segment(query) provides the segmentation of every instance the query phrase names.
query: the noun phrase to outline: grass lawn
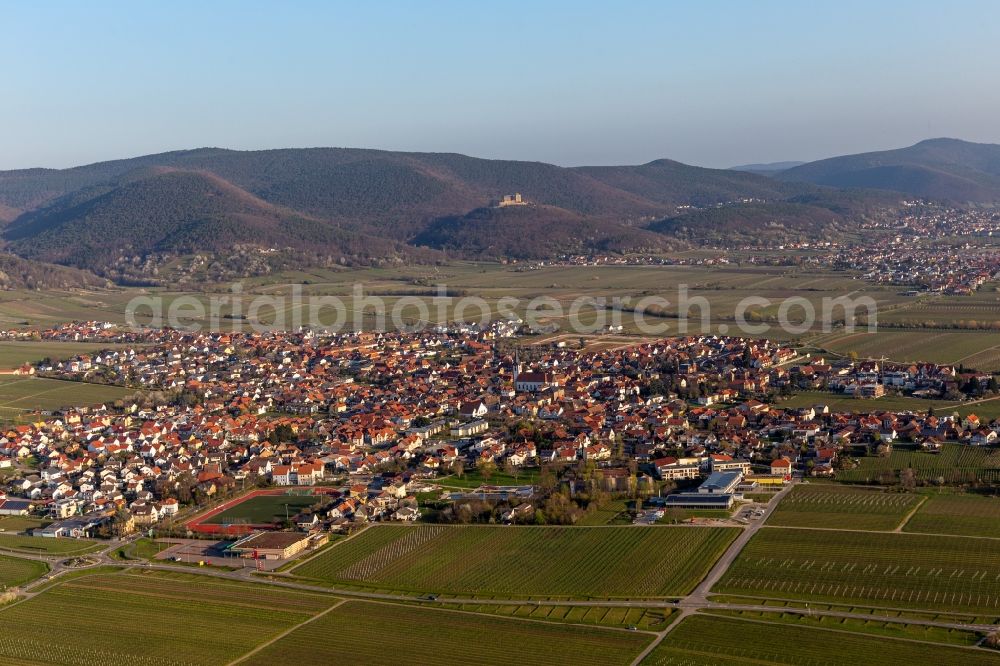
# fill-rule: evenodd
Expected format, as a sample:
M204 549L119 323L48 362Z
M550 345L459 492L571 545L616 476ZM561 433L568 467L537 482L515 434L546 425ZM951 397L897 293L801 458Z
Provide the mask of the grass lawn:
M781 526L816 527L890 531L898 526L909 512L921 502L921 496L913 494L892 493L877 489L855 488L822 484L822 485L798 485L781 502L768 520L768 525Z
M537 596L565 598L661 598L686 594L696 585L736 535L737 529L690 527L633 528L612 526L590 528L568 527L420 526L376 525L350 539L341 542L318 557L292 570L292 574L333 584L410 592L518 598Z
M320 503L328 502L328 498L324 496L304 495L282 495L259 495L250 498L208 519L205 523L218 525L242 523L261 524L285 521L287 506L287 515L290 519L303 510Z
M24 664L142 664L152 666L175 664L224 664L247 653L260 644L309 619L336 603L332 597L246 584L215 581L202 577L193 580L154 575L109 574L77 578L54 586L28 601L0 610L0 622L18 629L0 634L0 662ZM53 621L59 621L59 631L53 631Z
M51 538L4 534L0 534L0 549L15 550L40 554L63 555L74 555L86 553L99 549L102 545L97 542L83 539Z
M975 666L997 663L1000 658L995 652L947 646L938 646L877 636L847 633L805 626L792 626L782 623L768 623L720 616L694 615L681 622L647 658L643 663L653 665L682 664L693 666L726 666L751 663L760 665L873 664L929 663L941 666Z
M62 407L109 403L127 396L135 394L136 390L114 386L50 379L7 375L0 377L0 420L13 421L25 411L58 409Z
M46 563L36 561L4 556L0 555L0 590L9 587L19 586L43 576L48 570Z
M850 532L765 527L753 537L714 589L715 593L860 605L988 614L1000 613L1000 549L994 540L901 533Z
M112 552L110 555L116 559L127 560L151 560L160 552L170 546L170 544L159 542L143 537L123 547Z
M905 526L904 531L911 532L993 537L1000 538L1000 497L988 497L971 494L932 494Z
M629 664L653 638L644 634L518 620L450 611L362 601L349 601L253 655L242 663L267 665L279 663L317 663L384 664L395 659L389 655L404 656L409 664L537 664L546 666L553 663L590 664Z
M957 413L964 418L970 414L974 414L979 417L982 423L986 424L995 419L1000 419L1000 398L995 397L973 404L964 404L957 407L944 409L942 414L948 414Z
M28 530L47 525L50 521L30 517L16 516L0 516L0 530L4 533L22 533Z

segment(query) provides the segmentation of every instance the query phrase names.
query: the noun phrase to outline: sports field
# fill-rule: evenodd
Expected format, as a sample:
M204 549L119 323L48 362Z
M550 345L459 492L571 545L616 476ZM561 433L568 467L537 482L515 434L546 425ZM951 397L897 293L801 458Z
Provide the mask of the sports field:
M205 520L205 524L264 524L284 521L286 514L286 508L288 518L292 518L302 510L313 506L320 502L326 501L323 496L278 494L280 495L259 495L252 497Z
M340 543L292 570L293 575L339 585L422 593L437 593L476 597L641 598L671 597L688 593L707 572L735 536L738 530L722 528L666 527L639 529L632 527L582 527L403 526L378 525Z
M994 540L901 533L855 532L764 527L751 540L712 592L767 598L826 601L834 603L990 614L1000 613L1000 549Z
M911 510L920 503L920 495L892 493L877 489L854 488L822 484L818 485L798 485L781 502L768 520L768 525L783 526L881 530L888 531L897 527Z
M946 444L940 453L919 452L914 446L896 445L889 457L867 456L858 458L858 466L853 469L838 470L837 479L842 482L877 484L898 484L900 471L909 468L914 468L918 480L933 482L939 480L947 484L1000 481L1000 449L956 444Z
M554 663L581 664L629 664L653 638L649 634L475 615L452 611L361 601L349 601L337 607L322 617L299 628L240 663L267 665L282 663L343 664L383 664L400 660L415 664L531 664L546 665Z
M875 665L913 663L925 663L940 666L967 666L994 665L1000 662L1000 656L991 651L931 644L877 636L854 634L818 628L706 615L695 615L684 619L642 663L652 665L733 666L746 664L804 666L844 664Z
M223 665L336 604L334 597L187 576L177 579L149 572L145 575L114 574L79 577L57 585L24 602L0 610L0 623L18 630L0 632L0 662L7 664L53 664L83 666L90 664L140 664L144 666L163 666L177 664Z
M927 500L906 524L904 531L911 532L973 536L982 536L1000 539L1000 497L987 497L971 494L942 494L929 496ZM1000 549L1000 541L996 545Z
M19 586L36 579L48 572L48 566L42 562L0 555L0 589Z

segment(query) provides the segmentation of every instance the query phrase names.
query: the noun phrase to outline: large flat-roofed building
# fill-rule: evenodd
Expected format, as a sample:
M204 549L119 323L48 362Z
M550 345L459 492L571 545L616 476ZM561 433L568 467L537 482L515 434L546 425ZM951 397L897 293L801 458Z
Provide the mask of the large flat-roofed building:
M737 471L727 471L725 472L714 472L708 476L697 489L698 494L725 494L732 493L736 487L741 482L743 475Z
M297 532L256 532L237 541L229 547L229 551L246 558L277 559L289 559L310 547L311 535Z
M664 498L663 505L668 508L711 509L723 509L727 510L733 507L735 499L735 495L730 493L724 494L697 493L693 492L691 493L682 493L670 495Z
M725 472L713 472L698 488L696 492L687 492L670 495L665 498L664 505L669 508L714 509L731 509L736 499L741 499L742 495L735 492L744 477L740 471L727 471Z

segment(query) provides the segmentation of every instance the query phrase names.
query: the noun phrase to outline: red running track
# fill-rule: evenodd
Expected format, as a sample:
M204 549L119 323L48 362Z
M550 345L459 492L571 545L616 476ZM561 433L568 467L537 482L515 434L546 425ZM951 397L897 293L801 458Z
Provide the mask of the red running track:
M339 494L335 488L327 488L291 486L256 490L228 501L216 507L194 517L183 525L192 532L210 534L237 535L246 534L253 530L273 530L278 528L273 523L261 524L235 524L231 525L213 524L206 522L219 514L248 500L260 496L268 496L283 495L291 491L309 491L314 495L326 494L330 495Z

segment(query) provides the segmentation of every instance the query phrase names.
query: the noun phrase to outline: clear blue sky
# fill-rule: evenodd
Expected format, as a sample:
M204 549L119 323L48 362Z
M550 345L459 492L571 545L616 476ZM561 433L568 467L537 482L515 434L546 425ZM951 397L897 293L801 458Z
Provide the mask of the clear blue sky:
M0 169L40 166L58 167L174 149L213 146L243 149L312 146L347 146L459 152L485 157L531 159L570 165L640 163L662 157L711 166L825 156L907 145L923 138L945 136L1000 143L1000 2L703 1L559 2L410 2L89 1L0 0Z

